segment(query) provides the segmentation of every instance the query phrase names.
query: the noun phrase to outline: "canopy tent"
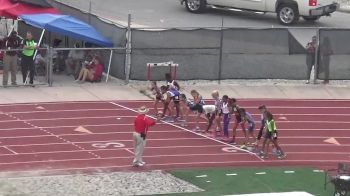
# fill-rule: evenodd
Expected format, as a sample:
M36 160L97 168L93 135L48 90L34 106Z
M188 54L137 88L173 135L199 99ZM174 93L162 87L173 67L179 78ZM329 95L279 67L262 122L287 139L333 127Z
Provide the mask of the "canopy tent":
M50 7L50 8L38 6L31 5L24 3L22 3L18 2L14 3L10 0L0 0L0 16L12 19L17 19L20 15L27 14L32 14L47 13L56 14L60 13L57 9Z
M31 15L21 15L20 18L27 24L56 33L64 35L78 39L95 44L101 46L108 47L112 47L113 43L100 34L95 28L90 25L71 16L66 15L48 14L35 14Z

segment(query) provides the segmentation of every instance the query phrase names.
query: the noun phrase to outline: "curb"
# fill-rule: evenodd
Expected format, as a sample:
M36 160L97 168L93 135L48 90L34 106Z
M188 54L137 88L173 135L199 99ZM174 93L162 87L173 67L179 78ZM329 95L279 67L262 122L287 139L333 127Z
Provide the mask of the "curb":
M350 5L345 5L347 6L341 6L339 10L336 11L340 12L345 13L350 13Z

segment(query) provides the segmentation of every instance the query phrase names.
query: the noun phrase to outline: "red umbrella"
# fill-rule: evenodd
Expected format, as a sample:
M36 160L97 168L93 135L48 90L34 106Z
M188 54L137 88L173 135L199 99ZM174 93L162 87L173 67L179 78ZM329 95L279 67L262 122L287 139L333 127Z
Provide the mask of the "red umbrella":
M60 13L57 9L53 8L48 8L36 6L29 5L29 4L22 3L16 2L18 3L12 3L11 0L0 0L0 16L13 19L17 19L19 17L18 16L26 14L38 14L45 13L58 14Z

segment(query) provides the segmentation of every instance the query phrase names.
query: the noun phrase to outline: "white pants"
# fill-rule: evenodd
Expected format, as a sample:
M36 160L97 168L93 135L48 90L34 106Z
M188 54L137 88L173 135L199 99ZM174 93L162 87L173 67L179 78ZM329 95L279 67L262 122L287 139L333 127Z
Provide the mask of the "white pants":
M134 147L134 157L133 164L141 163L143 162L142 157L144 150L144 148L146 144L146 140L145 140L141 137L140 133L135 132L133 133Z

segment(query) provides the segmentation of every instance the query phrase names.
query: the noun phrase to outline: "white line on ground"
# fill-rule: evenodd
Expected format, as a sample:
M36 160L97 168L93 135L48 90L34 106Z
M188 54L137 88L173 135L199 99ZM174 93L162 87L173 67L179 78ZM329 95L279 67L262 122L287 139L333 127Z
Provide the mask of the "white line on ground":
M9 151L15 155L19 154L18 153L11 149L7 146L1 146L4 148Z
M265 172L259 172L254 174L258 175L265 175L267 173Z
M121 118L133 118L136 116L124 116L117 115L113 116L92 116L86 117L82 116L76 117L71 117L51 118L44 118L38 119L40 118L24 119L8 120L4 120L0 121L0 123L11 122L21 122L25 121L29 122L36 121L47 121L66 120L70 120L89 119L106 119L110 118L113 120L118 119L116 120L121 120ZM292 122L297 123L350 123L350 122L346 121L334 121L314 120L310 121L294 120L282 120L278 122L281 123L288 123ZM260 121L255 121L256 123L260 123ZM256 114L256 116L260 116L260 114ZM298 114L294 116L302 116ZM207 123L205 122L198 122L201 123ZM338 115L341 116L345 116L343 115ZM315 114L311 114L309 115L313 115ZM190 122L188 123L192 123L194 122ZM327 115L328 117L328 114L324 114ZM278 116L275 114L274 114L274 115Z
M314 173L323 173L325 171L323 170L313 170Z
M206 178L208 176L206 175L200 175L195 177L199 178Z
M29 122L25 121L23 121L23 123L28 125L29 126L34 128L39 129L44 132L53 136L60 140L64 141L64 142L72 145L81 150L85 150L84 148L64 138L56 135L45 129L41 127L39 127ZM21 121L21 119L17 117L16 117L11 114L3 113L9 117L14 118L12 119L16 119L20 121ZM96 154L93 153L89 151L87 151L87 153L95 157L100 158L102 158Z
M133 155L134 155L134 152L127 148L124 148L124 149Z
M180 126L176 125L163 121L162 122L164 123L172 126L185 131L192 133L201 137L206 138L210 140L215 141L222 144L236 148L239 152L240 151L246 152L254 156L260 160L260 161L264 161L265 160L261 158L257 155L256 154L246 150L241 149L233 145L229 144L226 143L216 139L212 138L208 136L203 135L190 130ZM113 105L119 106L119 107L127 109L136 113L137 113L137 111L124 106L113 102L109 102ZM150 117L154 119L154 117L151 117L150 115Z
M288 174L292 174L296 172L294 171L284 171L284 173Z
M62 134L56 134L54 135L62 137L67 136L78 136L97 135L106 135L125 134L132 134L132 131L127 131L129 132L101 132L95 133L97 132L89 133L82 133ZM331 137L332 136L280 136L279 139L327 139ZM47 134L45 135L38 135L20 136L4 137L0 137L0 139L6 139L25 138L35 138L46 137L50 137L53 135ZM165 131L152 131L152 133L174 133L179 132L184 133L180 131L182 130L169 130ZM350 139L350 137L346 137L340 136L339 137L335 136L335 138L340 139ZM172 138L165 138L164 140L172 140ZM235 137L238 139L242 139L245 137ZM158 140L162 140L164 139L159 138L161 139L157 139ZM190 138L184 138L187 139L192 139ZM191 138L194 139L199 139L197 138ZM152 140L156 140L156 139L154 139Z
M226 174L226 176L237 176L237 174L235 173L228 173L230 174Z
M205 182L210 183L212 181L207 181Z

